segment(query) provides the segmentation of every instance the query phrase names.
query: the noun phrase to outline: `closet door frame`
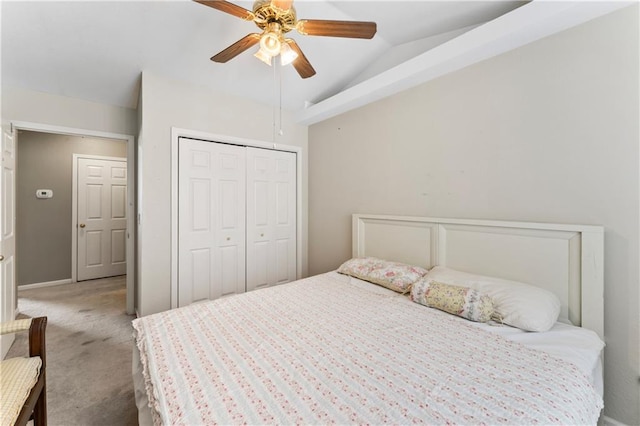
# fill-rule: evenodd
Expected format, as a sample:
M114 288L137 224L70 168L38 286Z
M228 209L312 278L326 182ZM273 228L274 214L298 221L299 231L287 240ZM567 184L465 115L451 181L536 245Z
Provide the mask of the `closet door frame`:
M171 308L178 308L178 263L179 259L178 246L178 185L179 171L178 162L179 138L189 138L198 140L281 151L296 153L296 275L296 279L302 278L302 153L301 147L216 134L172 127L171 132Z

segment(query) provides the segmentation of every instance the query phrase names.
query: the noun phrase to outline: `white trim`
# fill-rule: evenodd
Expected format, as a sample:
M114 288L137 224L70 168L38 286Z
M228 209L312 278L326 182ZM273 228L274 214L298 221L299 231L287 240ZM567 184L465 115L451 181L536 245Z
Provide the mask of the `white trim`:
M179 259L178 240L178 196L179 192L178 188L179 184L178 180L179 160L179 137L190 133L173 127L171 129L171 253L170 276L171 281L170 286L170 304L171 308L178 308L178 263Z
M297 218L297 229L296 242L297 246L296 261L296 279L302 278L302 153L301 147L236 137L180 128L172 127L171 132L171 275L171 308L177 308L178 294L178 150L179 138L182 137L236 145L291 152L296 154L296 169L297 200L296 204Z
M505 221L493 220L471 219L442 218L438 217L425 217L405 216L383 215L355 214L354 217L370 219L391 220L395 220L411 222L436 222L444 224L449 224L472 225L511 228L521 228L564 231L582 232L586 231L600 233L604 232L602 226L590 225L563 224Z
M123 157L105 156L89 154L80 154L74 153L73 155L74 159L80 158L91 159L101 160L112 161L120 161L127 162L127 157Z
M62 134L78 136L88 136L101 138L116 139L124 140L133 142L134 137L130 135L121 134L108 132L96 131L86 129L82 129L36 123L19 121L14 121L11 123L15 129L42 132L47 133Z
M37 283L22 285L18 286L18 291L29 290L39 288L49 287L61 285L66 284L70 284L74 282L72 279L64 279L62 280L58 280L46 282Z
M136 286L135 264L136 234L132 232L135 227L132 219L136 218L135 187L136 182L135 175L135 138L131 135L75 128L38 123L19 121L12 121L11 125L15 132L22 130L79 136L86 136L122 140L127 143L127 195L128 199L127 208L127 264L126 293L126 310L127 314L133 314L134 310L135 284ZM16 138L16 144L20 142Z
M607 416L602 416L601 421L602 419L602 425L605 426L627 426L627 425L612 418Z
M77 208L78 174L78 159L91 159L111 161L121 161L127 163L127 170L128 168L128 163L127 158L86 154L81 154L73 153L72 174L72 223L71 227L72 231L72 247L71 260L72 262L71 277L72 282L77 282L77 258L78 254L77 249ZM129 230L129 222L130 218L127 218L127 233ZM127 261L129 261L129 257L127 253ZM129 268L127 264L127 273ZM127 191L128 196L129 191Z
M0 192L0 203L4 203L6 198L11 198L12 210L7 217L0 211L0 221L11 221L10 232L6 237L0 231L0 250L3 254L4 258L0 267L0 295L0 322L15 319L17 314L16 267L16 198L16 186L15 177L17 173L17 148L15 143L17 139L14 130L6 131L3 127L0 142L0 156L2 160L0 164L1 169L5 169L5 150L10 150L11 159L6 157L7 167L10 167L14 177L12 182L5 182L4 171L0 171ZM15 339L15 334L0 335L0 359L4 359ZM5 268L11 268L11 281L6 281ZM7 193L2 192L7 184L11 184L11 190Z

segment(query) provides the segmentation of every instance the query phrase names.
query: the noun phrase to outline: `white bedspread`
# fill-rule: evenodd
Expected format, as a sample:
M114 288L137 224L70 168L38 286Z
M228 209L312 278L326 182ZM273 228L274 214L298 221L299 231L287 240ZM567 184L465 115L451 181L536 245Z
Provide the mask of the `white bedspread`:
M464 320L411 302L404 296L372 291L353 284L334 273L329 273L281 286L199 304L138 319L134 323L145 383L155 423L168 424L361 423L498 424L596 424L603 403L587 375L572 363L481 329Z

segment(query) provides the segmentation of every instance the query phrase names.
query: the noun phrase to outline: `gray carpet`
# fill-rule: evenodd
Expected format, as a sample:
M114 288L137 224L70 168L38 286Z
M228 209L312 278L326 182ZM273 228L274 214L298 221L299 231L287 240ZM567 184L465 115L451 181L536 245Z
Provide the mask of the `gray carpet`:
M135 405L131 372L132 346L133 342L131 322L134 317L125 314L125 277L117 277L23 291L19 292L19 318L42 316L48 316L46 338L47 360L47 385L48 423L53 426L90 425L137 425L137 411ZM25 333L20 333L9 352L8 357L28 355L28 345Z

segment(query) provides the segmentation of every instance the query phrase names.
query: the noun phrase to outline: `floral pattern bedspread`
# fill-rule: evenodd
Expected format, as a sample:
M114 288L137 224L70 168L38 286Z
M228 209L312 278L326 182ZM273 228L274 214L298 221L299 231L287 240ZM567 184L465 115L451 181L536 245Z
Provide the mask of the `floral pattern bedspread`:
M168 425L225 424L350 424L415 423L438 424L596 424L603 403L587 377L572 364L466 324L466 320L411 302L406 296L381 294L350 284L350 277L329 273L275 287L194 305L141 318L133 322L137 345L140 351L146 388L155 423Z

